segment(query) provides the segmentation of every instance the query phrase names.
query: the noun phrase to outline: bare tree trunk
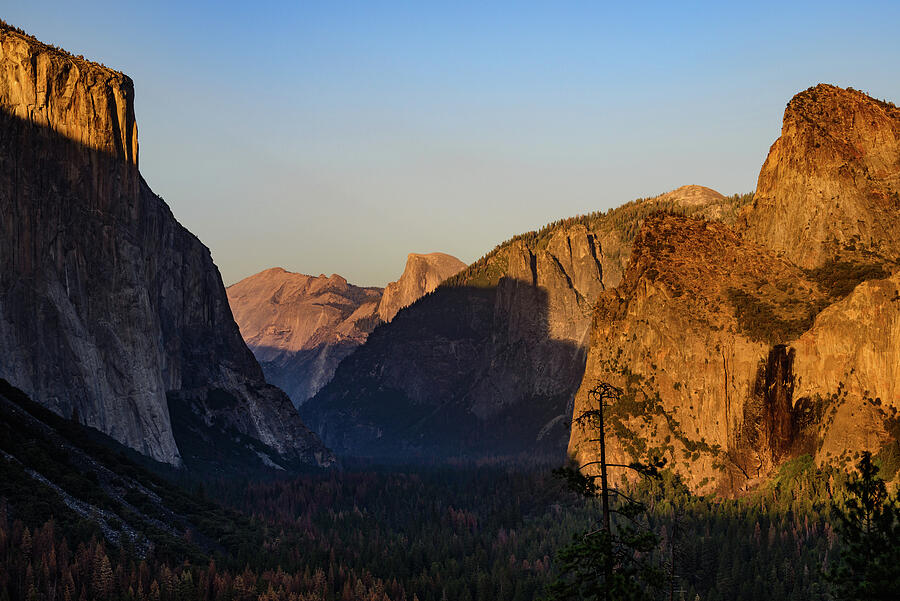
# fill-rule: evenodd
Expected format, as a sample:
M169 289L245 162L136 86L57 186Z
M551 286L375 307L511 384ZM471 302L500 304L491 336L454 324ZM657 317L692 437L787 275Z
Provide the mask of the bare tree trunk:
M605 443L605 434L603 410L605 395L600 395L597 412L599 436L600 458L601 499L603 528L606 533L606 551L604 561L605 580L604 599L609 601L609 589L612 578L612 554L611 541L612 537L607 474L607 467Z

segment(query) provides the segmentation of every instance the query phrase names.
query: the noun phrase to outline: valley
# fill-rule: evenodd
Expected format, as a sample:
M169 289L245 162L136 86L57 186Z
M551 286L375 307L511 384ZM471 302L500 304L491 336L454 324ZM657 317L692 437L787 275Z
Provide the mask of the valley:
M794 94L785 107L780 134L762 159L755 191L728 196L698 183L557 221L502 241L469 265L445 252L410 252L399 278L376 286L355 285L340 275L307 275L272 266L226 287L210 248L180 223L140 171L134 83L126 74L48 44L0 20L0 600L512 601L625 598L709 600L831 600L861 589L872 599L890 598L900 581L900 395L900 108L852 88L821 83Z

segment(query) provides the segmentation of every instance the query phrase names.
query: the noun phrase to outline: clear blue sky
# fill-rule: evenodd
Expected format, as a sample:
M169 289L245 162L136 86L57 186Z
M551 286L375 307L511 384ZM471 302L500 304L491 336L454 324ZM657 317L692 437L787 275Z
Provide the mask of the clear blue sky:
M751 191L769 146L778 137L784 106L793 94L821 81L855 87L878 97L900 102L900 2L731 3L489 3L181 2L6 0L0 16L41 39L128 73L135 79L141 170L153 189L167 200L178 219L210 247L227 285L271 265L313 274L338 272L356 284L381 285L401 274L407 252L444 251L470 262L506 238L558 218L609 207L694 182L727 193Z

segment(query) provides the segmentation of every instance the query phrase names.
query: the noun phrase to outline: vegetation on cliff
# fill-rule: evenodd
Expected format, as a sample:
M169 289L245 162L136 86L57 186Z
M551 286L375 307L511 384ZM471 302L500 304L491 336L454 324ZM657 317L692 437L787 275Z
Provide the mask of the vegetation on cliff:
M890 496L883 480L878 476L879 470L870 453L864 452L856 466L857 472L847 484L847 496L843 503L833 503L832 516L842 543L839 559L828 573L828 578L833 584L839 598L848 601L888 601L897 598L900 579L900 493Z
M495 285L498 279L506 273L502 252L517 242L521 242L533 250L539 250L546 247L551 237L558 232L576 225L583 225L589 231L598 235L614 233L616 237L615 250L623 261L627 261L631 245L645 219L651 215L659 212L690 216L709 216L727 223L733 223L742 208L752 201L753 193L735 194L731 196L723 196L710 190L710 194L701 201L687 205L679 193L679 189L659 196L636 199L614 208L557 220L547 224L539 229L517 235L499 244L464 270L444 282L443 286L482 286ZM700 188L688 186L683 188Z

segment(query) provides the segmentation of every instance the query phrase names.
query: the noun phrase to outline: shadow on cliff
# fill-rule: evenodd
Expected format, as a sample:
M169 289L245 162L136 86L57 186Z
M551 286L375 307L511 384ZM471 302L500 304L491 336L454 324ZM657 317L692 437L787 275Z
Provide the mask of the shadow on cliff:
M115 437L120 442L158 460L179 464L179 450L194 441L179 440L171 400L184 390L202 406L210 391L220 388L238 392L239 408L221 417L224 430L231 428L252 439L269 441L278 454L297 456L321 451L319 442L303 426L285 394L265 384L261 369L246 346L233 319L219 273L207 248L175 219L166 203L152 192L124 151L112 143L107 152L82 143L40 124L18 117L0 106L0 357L0 375L63 417L78 416L79 421Z
M552 339L549 322L550 302L547 291L529 282L503 277L495 287L443 286L400 312L392 322L378 326L364 344L341 362L332 381L299 409L302 417L337 454L387 461L510 460L519 461L564 460L574 396L585 368L585 349L567 340Z
M126 385L131 383L122 353L92 340L83 331L79 341L66 337L66 330L77 327L90 318L97 308L110 309L113 301L102 302L114 278L108 265L100 264L99 273L92 273L92 264L108 259L109 231L119 220L124 221L139 194L140 177L136 167L113 153L91 148L45 127L11 114L5 107L0 107L0 262L0 351L5 351L0 366L0 375L66 418L77 413L91 426L107 430L99 383L87 381L92 377L99 379L98 374L88 373L83 364L91 360L111 366L111 377ZM123 429L138 427L137 407L128 409L135 415L124 415ZM85 249L79 242L84 237L97 244ZM115 184L105 185L107 177Z
M301 405L314 396L333 376L338 364L358 347L360 343L351 340L330 340L317 344L313 347L290 352L278 347L260 345L252 348L265 375L267 382L278 387L287 393L295 406ZM276 356L273 360L263 360L267 356Z

